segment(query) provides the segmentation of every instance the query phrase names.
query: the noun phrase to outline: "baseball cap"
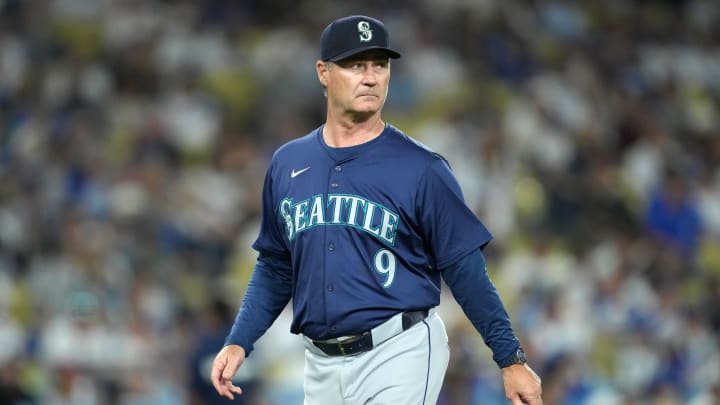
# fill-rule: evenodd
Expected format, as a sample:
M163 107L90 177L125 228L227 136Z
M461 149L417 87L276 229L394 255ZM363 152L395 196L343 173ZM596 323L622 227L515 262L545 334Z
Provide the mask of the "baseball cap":
M375 18L361 15L353 15L336 19L324 29L321 36L321 60L326 61L338 61L367 50L377 49L386 51L390 58L400 58L400 53L389 47L389 35L383 23Z

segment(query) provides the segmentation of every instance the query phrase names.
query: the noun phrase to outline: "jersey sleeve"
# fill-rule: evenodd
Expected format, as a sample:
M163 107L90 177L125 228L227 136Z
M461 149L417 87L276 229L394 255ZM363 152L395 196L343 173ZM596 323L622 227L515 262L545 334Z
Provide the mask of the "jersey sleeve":
M270 327L290 300L292 291L292 280L289 262L279 258L269 256L261 253L257 260L256 265L247 287L242 303L230 332L225 340L225 345L236 344L244 348L247 357L254 348L254 344Z
M480 250L474 250L443 271L442 275L456 300L468 318L482 337L486 345L492 350L494 361L500 366L506 362L519 348L520 344L512 328L510 318L498 293L496 288L488 276L485 260Z
M278 213L274 196L273 171L274 166L272 163L267 170L264 182L262 196L262 212L260 229L259 234L252 246L256 251L282 256L287 256L289 253L283 237L283 231L277 218Z
M451 265L472 251L484 246L492 239L492 235L465 202L461 189L445 159L439 158L428 167L420 181L416 203L416 210L420 219L420 228L427 245L434 257L435 266L441 270Z

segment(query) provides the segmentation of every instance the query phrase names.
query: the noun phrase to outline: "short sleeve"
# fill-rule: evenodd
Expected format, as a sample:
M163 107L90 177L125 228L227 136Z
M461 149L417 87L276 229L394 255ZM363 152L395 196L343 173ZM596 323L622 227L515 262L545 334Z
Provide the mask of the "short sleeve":
M426 245L430 249L435 261L437 268L441 270L450 266L473 250L483 247L492 239L492 235L480 220L466 204L460 187L447 163L443 159L439 158L430 165L420 180L416 202L416 212L421 221L419 225Z
M260 229L259 234L252 246L257 251L275 255L285 256L289 254L286 244L284 240L281 227L277 217L278 213L274 198L273 179L273 165L271 164L267 171L264 182L262 196L262 212Z

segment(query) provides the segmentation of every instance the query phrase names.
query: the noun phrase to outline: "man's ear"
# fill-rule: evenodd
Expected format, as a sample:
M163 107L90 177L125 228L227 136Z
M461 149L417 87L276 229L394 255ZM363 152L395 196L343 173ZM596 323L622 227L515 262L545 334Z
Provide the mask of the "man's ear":
M328 73L330 69L329 64L329 63L318 60L316 63L316 69L318 77L318 79L322 85L323 87L327 87L328 77Z

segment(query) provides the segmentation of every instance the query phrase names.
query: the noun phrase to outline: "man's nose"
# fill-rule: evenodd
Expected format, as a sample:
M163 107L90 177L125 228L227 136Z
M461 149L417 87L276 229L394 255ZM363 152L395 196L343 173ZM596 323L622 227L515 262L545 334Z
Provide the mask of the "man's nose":
M373 86L377 84L377 75L372 68L373 67L367 67L363 72L362 84L369 86Z

